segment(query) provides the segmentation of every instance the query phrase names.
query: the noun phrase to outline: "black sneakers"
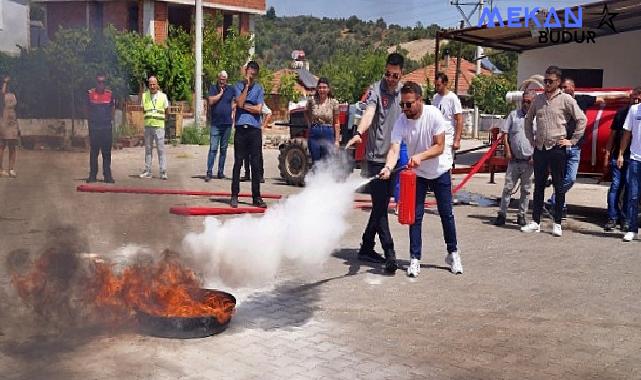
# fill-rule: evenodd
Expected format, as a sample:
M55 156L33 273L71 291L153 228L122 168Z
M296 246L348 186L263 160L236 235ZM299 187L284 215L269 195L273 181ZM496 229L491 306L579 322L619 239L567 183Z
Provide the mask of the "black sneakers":
M524 215L518 215L517 218L517 224L521 226L522 227L526 225L526 220Z
M95 183L97 182L97 178L93 176L91 176L86 179L86 183Z
M237 208L238 206L238 198L237 196L233 196L231 197L230 206L233 208Z
M256 198L254 198L252 203L253 205L253 206L261 208L267 208L267 204L264 202L262 198L258 197Z
M384 270L386 274L394 274L398 267L396 260L395 254L394 250L386 253L385 263Z
M499 212L494 222L494 225L499 226L501 226L505 224L506 222L506 218L505 214Z
M115 184L115 179L114 181L113 177L106 177L104 180L105 183L111 184Z
M361 248L358 253L358 259L362 261L370 262L375 263L385 263L386 261L384 257L379 254L375 252L373 248L364 248L362 245Z
M615 229L617 225L617 224L616 220L612 219L609 219L606 223L604 227L604 230L607 231L611 231Z

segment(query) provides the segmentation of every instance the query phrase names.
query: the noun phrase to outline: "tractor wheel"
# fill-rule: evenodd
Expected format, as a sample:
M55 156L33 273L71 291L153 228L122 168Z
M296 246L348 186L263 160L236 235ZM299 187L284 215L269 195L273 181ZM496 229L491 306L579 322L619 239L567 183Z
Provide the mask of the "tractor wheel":
M288 184L298 186L304 186L305 182L305 177L311 167L312 163L306 140L301 138L297 138L288 141L280 150L279 159L279 168L281 176Z

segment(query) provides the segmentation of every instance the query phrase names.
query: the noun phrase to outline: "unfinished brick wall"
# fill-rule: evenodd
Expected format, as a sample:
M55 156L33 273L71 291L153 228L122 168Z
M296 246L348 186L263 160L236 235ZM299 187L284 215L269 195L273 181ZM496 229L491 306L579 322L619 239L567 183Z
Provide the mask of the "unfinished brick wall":
M111 1L109 2L103 2L103 22L104 26L111 24L118 30L122 31L127 30L128 25L128 21L129 11L130 2L124 1Z
M243 13L239 15L239 24L240 34L242 35L246 35L250 33L249 26L250 22L249 24L250 15L245 13Z
M204 2L221 5L224 6L239 7L257 10L264 12L266 9L266 4L265 0L214 0L204 0Z
M52 39L60 26L67 28L82 28L86 27L86 20L87 2L46 2L47 32L49 38Z
M166 2L156 1L154 4L154 41L158 43L163 43L166 41L168 33L168 7Z

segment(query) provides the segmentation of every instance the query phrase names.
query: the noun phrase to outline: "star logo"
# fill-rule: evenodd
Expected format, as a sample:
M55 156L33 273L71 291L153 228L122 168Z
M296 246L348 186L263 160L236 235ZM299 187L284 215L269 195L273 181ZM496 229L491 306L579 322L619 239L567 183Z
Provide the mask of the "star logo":
M600 29L604 26L608 26L613 32L618 33L615 28L613 21L613 18L619 14L620 13L611 13L609 12L607 4L604 4L604 7L602 13L601 12L602 17L597 28Z

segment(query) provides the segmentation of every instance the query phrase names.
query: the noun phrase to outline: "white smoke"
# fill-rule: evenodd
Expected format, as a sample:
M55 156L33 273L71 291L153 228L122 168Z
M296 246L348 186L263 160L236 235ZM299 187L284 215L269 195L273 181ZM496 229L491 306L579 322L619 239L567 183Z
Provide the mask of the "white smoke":
M348 229L346 218L353 205L354 191L363 181L337 182L331 170L323 170L306 178L307 185L301 193L290 196L269 208L262 217L252 217L248 215L224 221L211 217L206 218L204 222L204 231L199 233L189 233L184 240L185 253L189 254L204 267L196 268L202 272L207 282L221 282L230 286L262 286L268 284L276 275L284 259L290 259L296 265L304 269L321 265L329 258L333 250L337 248L341 238Z

